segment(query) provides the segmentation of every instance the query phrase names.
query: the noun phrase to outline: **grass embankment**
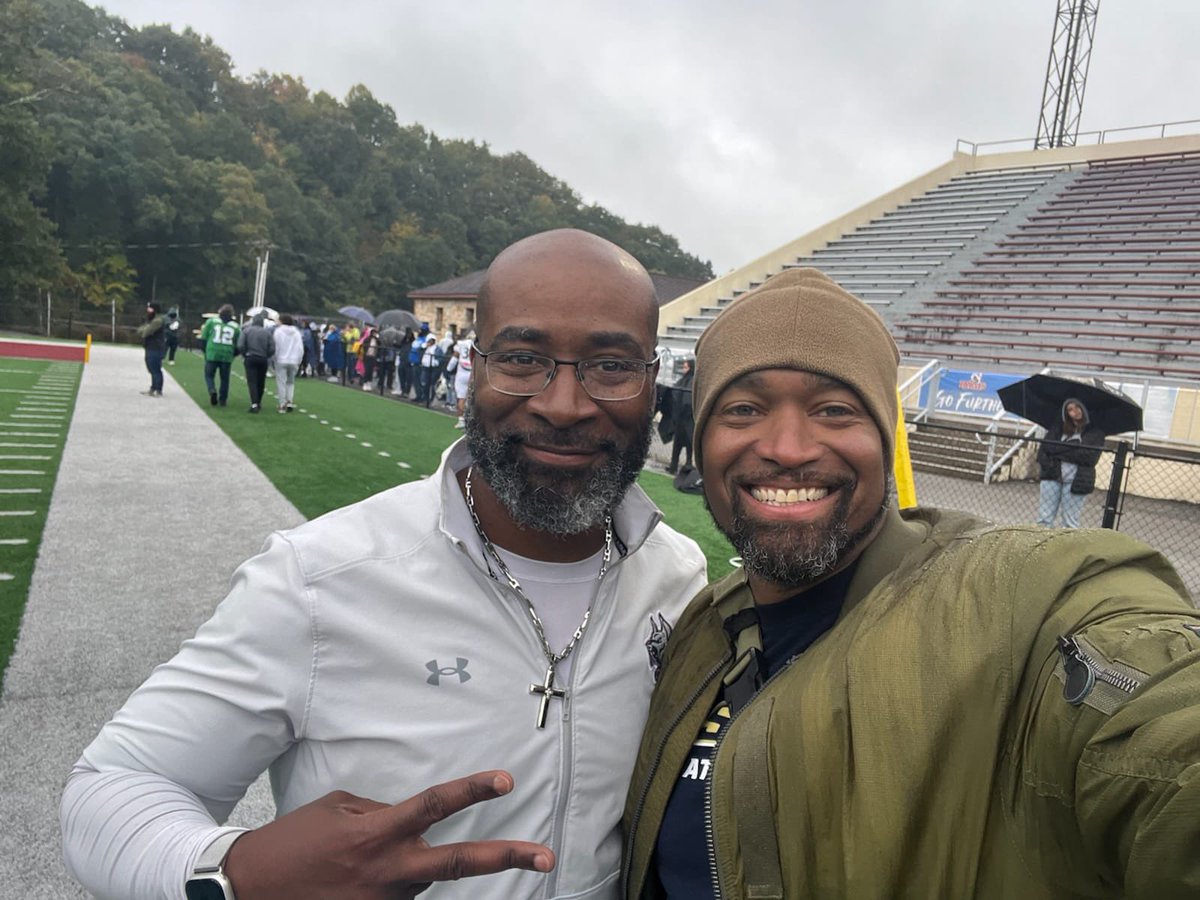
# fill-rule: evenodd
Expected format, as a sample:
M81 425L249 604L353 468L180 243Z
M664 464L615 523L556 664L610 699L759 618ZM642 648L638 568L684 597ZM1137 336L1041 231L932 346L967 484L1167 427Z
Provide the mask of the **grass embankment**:
M0 357L0 674L5 670L16 642L79 384L81 364Z
M234 362L234 376L228 407L211 407L203 378L203 363L198 355L181 353L169 372L282 493L309 519L384 489L434 473L444 449L462 434L453 428L454 418L410 403L314 379L299 379L295 391L296 412L287 415L275 412L274 381L269 378L261 414L248 414L249 399L239 360ZM709 575L714 579L729 572L733 549L713 525L699 496L675 492L670 477L648 470L641 475L640 485L661 509L668 524L697 541L708 559Z

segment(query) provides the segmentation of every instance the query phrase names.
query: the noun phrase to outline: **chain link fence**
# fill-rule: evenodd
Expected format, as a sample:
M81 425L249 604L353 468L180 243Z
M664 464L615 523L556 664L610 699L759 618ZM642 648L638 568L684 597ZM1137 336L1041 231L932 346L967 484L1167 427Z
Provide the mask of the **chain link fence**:
M142 343L135 330L147 319L145 302L135 298L126 303L123 309L114 313L112 309L97 307L81 302L78 297L53 297L48 305L46 298L30 294L19 294L0 302L0 329L46 338L82 340L90 333L94 341L133 344ZM181 348L190 349L195 343L193 331L200 328L202 321L198 315L192 316L188 305L159 301L164 315L170 308L178 308L185 331L181 338Z
M1102 450L1096 466L1096 490L1084 498L1079 525L1086 528L1113 527L1154 547L1171 561L1187 585L1194 602L1200 601L1200 453L1168 451L1146 446L1136 448L1111 438ZM1032 523L1038 520L1040 485L1036 459L1042 441L1006 425L994 433L981 428L927 422L908 426L918 504L962 510L1002 524Z

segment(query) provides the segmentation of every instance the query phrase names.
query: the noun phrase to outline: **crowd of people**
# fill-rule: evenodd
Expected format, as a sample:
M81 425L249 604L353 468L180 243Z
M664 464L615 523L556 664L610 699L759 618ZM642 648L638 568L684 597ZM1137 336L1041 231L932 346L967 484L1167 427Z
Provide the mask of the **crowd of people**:
M428 407L438 403L459 414L458 428L464 427L461 400L471 368L470 351L475 332L469 331L459 338L456 328L447 329L440 339L433 334L428 323L421 323L417 329L382 328L354 322L321 324L314 321L301 326L303 353L297 377L321 377L330 382L356 386L408 399Z
M277 382L278 413L293 412L296 379L316 378L406 398L430 408L437 403L458 414L457 429L465 428L464 405L472 364L473 329L459 335L453 326L437 339L426 322L415 329L382 328L350 322L343 324L298 321L287 313L273 320L258 312L245 326L237 323L232 305L223 304L216 315L207 318L199 332L199 344L205 360L204 379L212 407L228 405L231 370L235 357L242 356L249 393L249 413L261 412L268 374L273 374ZM162 397L162 367L164 360L173 365L182 327L176 310L172 309L164 320L158 303L147 304L145 323L138 329L152 383L144 395Z

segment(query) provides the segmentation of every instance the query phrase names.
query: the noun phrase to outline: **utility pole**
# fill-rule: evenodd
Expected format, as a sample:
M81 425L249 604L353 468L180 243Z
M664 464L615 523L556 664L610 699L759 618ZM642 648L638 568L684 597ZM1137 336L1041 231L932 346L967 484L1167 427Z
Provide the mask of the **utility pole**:
M1058 0L1054 29L1044 88L1035 149L1076 145L1100 0Z

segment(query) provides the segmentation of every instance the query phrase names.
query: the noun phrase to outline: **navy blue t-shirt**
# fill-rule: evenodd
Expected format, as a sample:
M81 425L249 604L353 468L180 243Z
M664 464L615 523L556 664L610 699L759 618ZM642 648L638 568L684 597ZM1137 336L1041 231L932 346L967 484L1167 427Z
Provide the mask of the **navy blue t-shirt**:
M723 697L719 696L685 762L666 809L656 844L654 868L667 897L691 900L708 900L714 896L706 830L705 795L714 749L730 719L730 709ZM768 678L793 658L804 651L834 625L840 613L855 568L854 564L825 581L787 600L757 607L763 643L764 678Z

